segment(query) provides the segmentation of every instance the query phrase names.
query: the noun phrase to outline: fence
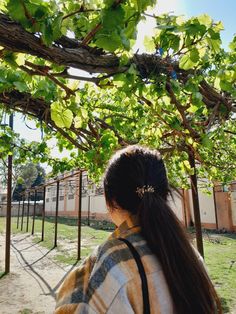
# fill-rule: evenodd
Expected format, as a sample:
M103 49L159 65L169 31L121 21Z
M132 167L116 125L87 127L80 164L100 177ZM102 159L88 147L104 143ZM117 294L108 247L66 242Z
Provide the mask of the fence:
M82 216L87 218L88 226L91 218L99 219L110 220L106 208L105 200L103 196L103 189L92 184L85 173L83 175L83 170L78 170L68 174L62 175L42 185L24 191L17 207L13 202L13 212L17 217L17 228L23 231L24 219L26 219L26 232L29 232L29 217L32 216L32 225L31 234L34 234L35 216L41 214L42 218L41 235L41 240L44 241L45 221L45 215L54 216L55 231L54 234L54 247L57 247L58 216L66 216L77 218L78 233L77 252L77 259L81 259L81 228ZM200 191L199 194L202 226L211 229L224 229L230 231L236 231L236 182L234 182L228 187L218 185L214 186L212 196L208 196ZM194 224L192 199L190 191L186 190L180 190L181 197L175 195L174 200L170 201L170 205L177 216L183 223L187 227ZM43 202L37 202L37 197L42 194ZM4 206L0 206L0 213L4 214ZM11 239L8 234L5 239ZM34 200L32 201L32 195Z

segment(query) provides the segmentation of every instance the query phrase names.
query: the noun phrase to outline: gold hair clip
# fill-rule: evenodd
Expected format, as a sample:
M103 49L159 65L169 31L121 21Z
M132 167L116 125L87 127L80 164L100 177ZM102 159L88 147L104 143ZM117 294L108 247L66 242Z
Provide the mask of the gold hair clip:
M144 193L154 193L155 191L154 187L149 185L145 185L142 187L137 187L136 192L141 199L144 195Z

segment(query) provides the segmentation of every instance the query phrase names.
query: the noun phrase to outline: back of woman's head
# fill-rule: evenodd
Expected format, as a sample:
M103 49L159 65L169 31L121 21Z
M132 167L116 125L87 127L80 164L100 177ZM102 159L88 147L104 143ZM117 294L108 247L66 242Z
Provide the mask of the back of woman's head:
M104 186L106 201L112 207L118 206L133 214L137 214L143 197L149 193L153 193L157 194L165 200L166 200L169 192L168 182L165 167L160 155L157 151L152 150L138 146L130 146L115 154L110 163L105 174L104 181ZM147 191L148 187L154 188L153 190ZM142 187L146 191L146 193L142 193Z
M149 247L156 256L161 264L173 301L176 313L183 314L187 313L200 314L221 313L221 307L215 290L204 268L195 253L189 242L181 224L169 206L167 202L168 195L170 191L164 164L158 151L138 146L130 146L114 154L108 166L104 178L104 186L105 196L109 209L121 209L139 217L142 234L146 240Z

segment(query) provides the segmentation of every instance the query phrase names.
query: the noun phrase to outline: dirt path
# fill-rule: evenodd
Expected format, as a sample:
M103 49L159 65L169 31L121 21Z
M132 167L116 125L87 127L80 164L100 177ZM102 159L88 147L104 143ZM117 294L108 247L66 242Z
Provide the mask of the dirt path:
M63 281L68 272L72 270L74 266L63 266L54 261L53 258L56 250L48 250L42 247L38 244L33 243L29 235L16 234L12 236L11 247L11 273L0 280L0 313L3 314L31 314L44 314L53 313L55 305L55 297L57 289ZM4 268L5 236L0 233L0 265L3 270Z

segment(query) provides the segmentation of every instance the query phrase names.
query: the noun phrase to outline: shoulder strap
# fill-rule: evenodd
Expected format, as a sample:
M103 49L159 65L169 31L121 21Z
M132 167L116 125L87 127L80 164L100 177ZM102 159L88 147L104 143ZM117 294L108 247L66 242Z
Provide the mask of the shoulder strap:
M124 242L129 248L134 258L137 265L138 269L141 279L142 286L143 302L143 313L146 314L150 314L150 309L149 296L147 280L144 268L139 254L132 244L126 239L122 238L117 238L120 240Z

